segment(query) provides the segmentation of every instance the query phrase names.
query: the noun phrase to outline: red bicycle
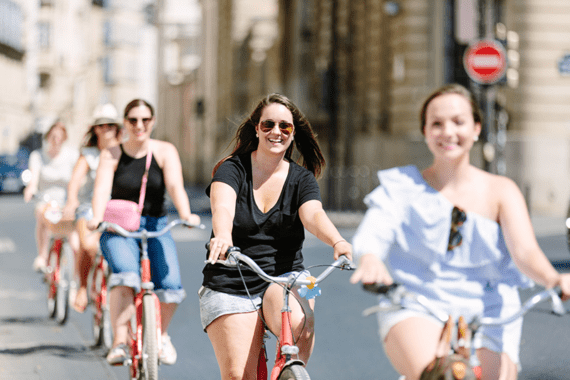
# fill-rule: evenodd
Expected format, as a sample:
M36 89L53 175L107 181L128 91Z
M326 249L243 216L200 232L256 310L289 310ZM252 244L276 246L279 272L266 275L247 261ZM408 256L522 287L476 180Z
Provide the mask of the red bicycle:
M176 225L183 225L187 227L205 228L203 225L196 226L180 219L171 222L162 230L153 232L145 230L134 232L127 231L115 223L103 222L96 229L101 232L106 231L114 233L124 237L141 239L140 263L141 290L136 294L134 299L136 312L131 326L129 347L130 358L122 364L130 367L130 379L158 380L159 350L161 343L161 311L159 299L154 290L154 285L151 280L150 260L148 254L148 239L163 235Z
M65 324L69 314L69 304L70 290L73 279L73 259L74 255L73 251L68 243L66 236L73 228L73 221L62 220L62 212L56 203L51 203L46 206L43 214L48 223L52 235L46 268L44 272L44 281L47 286L47 306L49 318L54 318L60 324Z
M301 285L312 289L330 275L335 268L343 270L352 270L356 268L348 258L342 256L330 265L316 278L311 276L304 279L294 275L274 277L267 274L248 256L242 254L238 247L229 247L226 260L219 260L215 263L231 267L237 267L239 263L243 263L253 270L258 276L267 282L281 284L283 288L283 301L281 330L277 339L277 345L275 363L271 372L270 380L310 380L303 361L298 358L299 348L295 345L292 332L290 328L291 309L289 307L289 296L294 286ZM257 370L257 380L267 380L267 364L265 342L268 335L264 333L264 341L261 348ZM209 243L205 246L209 249ZM266 332L270 330L266 327Z
M100 346L107 350L111 348L113 343L112 330L109 311L107 282L110 273L107 262L99 249L95 258L94 263L89 276L89 300L92 310L92 320L93 334L96 346Z

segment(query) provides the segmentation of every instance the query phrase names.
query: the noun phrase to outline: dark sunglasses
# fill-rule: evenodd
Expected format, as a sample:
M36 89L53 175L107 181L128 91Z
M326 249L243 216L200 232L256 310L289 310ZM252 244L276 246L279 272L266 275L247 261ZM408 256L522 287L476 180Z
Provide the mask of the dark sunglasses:
M260 127L261 131L265 133L269 132L274 128L275 124L278 124L280 131L285 134L288 135L292 133L294 128L294 125L290 123L283 121L278 122L278 123L272 120L265 120L260 122Z
M448 246L448 251L453 249L461 245L462 241L462 236L458 228L463 225L466 220L466 213L461 209L456 206L453 207L452 213L450 233L449 237Z
M96 128L105 129L117 128L119 126L116 124L100 124L95 126Z
M142 122L145 127L148 126L148 125L151 120L151 118L144 118L140 119L134 118L127 118L128 122L133 126L136 126L139 120L142 121Z

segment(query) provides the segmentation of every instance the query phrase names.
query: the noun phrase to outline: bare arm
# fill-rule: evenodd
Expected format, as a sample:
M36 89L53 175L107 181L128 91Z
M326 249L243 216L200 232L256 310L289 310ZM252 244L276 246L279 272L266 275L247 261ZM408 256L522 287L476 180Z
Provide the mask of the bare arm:
M225 183L216 181L212 183L210 191L210 198L212 214L212 224L214 237L210 241L210 250L209 261L214 262L219 258L223 258L227 249L233 245L232 234L236 205L237 195L232 187Z
M551 264L539 246L536 239L524 198L522 194L514 182L509 179L501 178L500 188L503 190L501 194L499 210L499 220L503 230L505 237L506 244L513 259L518 268L531 279L539 283L547 288L551 288L555 286L560 286L565 295L570 295L570 275L560 275Z
M340 234L332 222L328 217L322 207L322 203L317 200L311 200L302 204L299 209L299 215L303 224L306 229L320 240L334 248L334 260L338 259L341 255L345 255L347 258L352 259L352 246Z
M39 152L36 151L31 153L29 164L29 169L31 173L31 178L29 182L24 190L24 199L27 203L32 199L33 195L38 191L39 182L41 167L41 160L39 157Z
M66 204L64 208L64 215L73 212L79 205L78 195L81 187L85 178L89 171L89 166L85 157L81 155L75 165L72 174L71 178L68 184L67 193L67 200Z
M181 162L178 152L172 144L160 141L154 141L154 142L163 155L163 172L166 189L172 200L179 214L180 218L194 224L200 224L200 218L196 215L191 213L189 200L184 187Z
M95 229L102 220L107 202L110 198L114 176L121 153L120 147L112 147L112 148L101 150L99 164L97 169L94 187L94 191L92 201L92 205L94 216L89 222L88 227L91 229Z

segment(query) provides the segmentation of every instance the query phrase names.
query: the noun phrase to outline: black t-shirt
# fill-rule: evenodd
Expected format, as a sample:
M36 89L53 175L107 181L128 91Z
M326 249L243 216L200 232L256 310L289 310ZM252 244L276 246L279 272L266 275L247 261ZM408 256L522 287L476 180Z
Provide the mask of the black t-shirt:
M252 258L268 275L277 276L292 271L299 271L304 269L303 265L302 246L304 239L304 227L300 219L298 211L301 205L310 200L321 200L319 188L315 177L310 171L290 161L289 171L278 201L267 213L263 213L255 203L253 192L251 155L247 154L229 158L217 170L212 180L228 184L235 190L237 195L232 234L233 244L241 249L242 253ZM242 280L237 269L218 265L207 264L203 270L204 277L203 285L211 289L232 294L246 295ZM242 266L241 271L251 294L263 291L269 284L248 268ZM205 191L209 197L210 186Z
M121 154L117 168L114 175L111 198L129 200L138 204L140 195L142 180L146 165L146 156L137 159L126 154L121 144ZM150 166L142 215L146 215L154 217L160 217L166 215L166 211L164 207L165 195L165 185L163 171L159 166L153 154Z

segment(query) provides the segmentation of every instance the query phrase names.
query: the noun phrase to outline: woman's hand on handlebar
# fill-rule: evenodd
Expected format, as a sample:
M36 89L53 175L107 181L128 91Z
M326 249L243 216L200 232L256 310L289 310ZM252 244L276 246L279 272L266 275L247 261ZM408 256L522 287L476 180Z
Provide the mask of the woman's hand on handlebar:
M346 241L344 240L343 240L334 245L334 260L336 260L341 256L345 256L350 260L352 261L352 245Z
M185 217L181 217L181 219L187 222L191 225L195 226L199 226L201 222L200 216L196 214L189 214L189 216Z
M209 253L208 260L211 264L215 264L216 260L226 260L226 253L229 248L233 246L232 240L221 238L215 237L210 240L209 247L210 251Z
M377 258L374 254L365 254L360 258L357 269L350 278L350 282L354 284L361 282L364 284L371 284L378 283L388 285L392 285L393 280L384 263Z
M570 273L563 273L565 274L560 274L560 278L558 284L559 287L561 292L561 298L564 302L565 301L570 299Z
M90 231L94 231L98 228L99 224L103 221L93 218L87 222L87 227Z

